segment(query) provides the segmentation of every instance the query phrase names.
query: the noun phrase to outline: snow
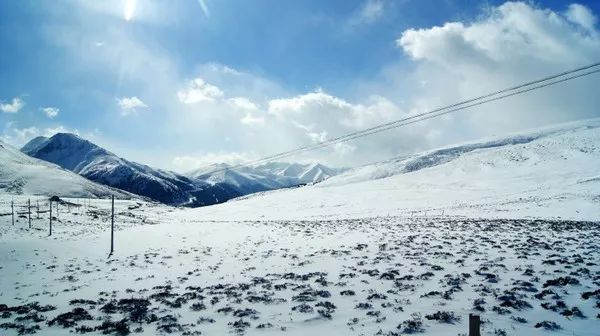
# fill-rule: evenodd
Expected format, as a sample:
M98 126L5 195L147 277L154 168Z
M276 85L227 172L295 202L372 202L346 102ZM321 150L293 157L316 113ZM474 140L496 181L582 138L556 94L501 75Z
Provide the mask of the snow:
M196 181L209 183L213 185L218 184L225 184L234 187L242 196L256 192L287 188L305 184L310 184L322 181L338 174L345 170L329 168L318 163L305 164L274 162L255 166L244 166L233 169L231 165L225 164L216 164L189 172L186 176Z
M19 328L40 328L38 335L69 335L85 326L98 335L118 322L141 335L172 334L243 335L389 335L406 334L410 321L421 324L424 336L467 334L469 313L479 314L484 322L482 335L539 335L596 335L600 324L600 242L599 208L600 120L590 120L580 123L455 146L357 168L311 186L260 193L213 206L193 209L172 207L140 201L116 201L115 253L109 257L110 201L64 198L50 238L47 234L49 213L33 214L31 230L23 206L29 198L47 209L46 197L0 194L0 307L0 333L16 336ZM11 225L10 202L14 198L18 213L15 225ZM74 310L81 319L70 324L66 314ZM561 325L559 330L546 330L540 323ZM448 324L433 318L445 315Z
M93 197L113 195L119 198L134 198L135 196L125 192L94 183L73 173L47 162L29 157L10 145L0 141L0 188L3 192L15 194L40 195L52 195L76 197Z
M33 221L33 229L27 229L27 219L21 217L13 228L5 216L0 218L0 272L10 275L0 282L0 302L12 308L36 301L56 309L38 314L46 319L40 323L24 322L27 326L40 325L39 335L68 335L77 326L97 327L105 320L120 321L135 310L108 312L102 309L107 303L131 299L149 300L148 315L155 314L159 321L128 324L131 331L141 325L141 335L166 334L164 325L182 329L174 334L196 331L209 335L238 334L255 335L272 334L295 335L318 334L345 335L375 335L379 330L398 333L398 326L419 314L426 335L454 335L467 332L468 313L479 313L486 322L482 335L494 335L495 329L503 329L509 334L552 335L557 333L533 327L541 321L554 321L562 327L560 334L593 335L599 325L595 303L599 298L582 299L583 294L600 288L597 279L600 230L597 223L562 222L389 217L300 221L208 221L198 218L191 209L174 209L159 205L123 201L117 202L116 253L107 258L109 247L109 201L97 199L87 206L84 200L70 199L75 205L67 211L63 205L51 238L46 236L47 218ZM73 327L49 326L48 322L77 307L85 309L95 320L78 321ZM459 320L446 324L425 318L437 312L452 312ZM587 317L568 318L560 314L575 307ZM574 284L548 285L560 277L578 280ZM0 325L27 315L12 313L10 317L0 318ZM237 332L232 323L241 320L251 324ZM247 309L258 318L239 317ZM335 308L320 308L319 302L330 302ZM308 311L303 313L293 308L308 304ZM94 303L70 303L74 299L90 300ZM533 297L543 290L552 290L551 294ZM528 321L522 324L510 317L522 317ZM200 318L213 319L212 323L198 323ZM268 323L273 326L264 330L256 327ZM567 308L553 308L560 300ZM321 316L318 309L323 309L331 318ZM17 335L15 330L6 330L6 335ZM473 310L475 306L483 307L484 312ZM166 323L171 315L177 320ZM518 303L522 308L510 308Z
M145 197L173 205L200 205L213 204L216 200L215 193L225 195L234 194L222 186L218 188L213 188L206 183L192 181L185 177L172 172L157 169L121 158L111 152L73 134L67 133L58 133L52 137L44 139L36 138L22 148L25 153L34 157L54 163L98 183L117 188ZM188 204L189 200L194 200L194 204ZM230 198L240 195L236 194Z
M295 219L348 218L396 215L408 216L430 214L441 214L472 217L505 218L561 218L591 220L600 220L600 182L597 177L600 164L600 119L595 119L507 137L459 145L382 162L347 171L317 184L296 189L280 190L253 195L212 207L197 209L198 215L212 219Z
M261 191L284 188L321 181L342 171L325 167L319 164L304 165L298 164L283 164L276 167L285 170L287 166L299 169L296 175L285 173L281 171L271 171L275 166L268 164L262 167L246 167L232 171L228 170L212 173L212 171L230 167L225 164L219 164L184 175L151 167L124 159L74 134L66 133L59 133L49 138L41 137L33 139L20 150L34 157L54 163L98 183L117 188L171 205L201 206L222 202L229 199Z

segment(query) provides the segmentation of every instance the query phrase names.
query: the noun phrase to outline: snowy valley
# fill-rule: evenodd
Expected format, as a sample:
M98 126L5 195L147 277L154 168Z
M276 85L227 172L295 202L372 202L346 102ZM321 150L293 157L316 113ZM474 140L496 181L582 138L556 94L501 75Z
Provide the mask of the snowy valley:
M110 202L92 181L77 187L88 191L77 198L61 197L58 216L55 212L53 235L48 237L48 212L32 213L32 229L22 206L30 199L46 206L45 190L32 189L41 183L34 179L19 189L5 187L0 204L0 331L4 334L66 335L71 333L213 335L293 335L320 334L343 335L466 335L469 313L481 315L483 335L595 335L600 321L600 205L600 120L590 120L443 148L344 171L317 184L274 191L273 181L285 182L286 168L276 166L228 171L206 177L202 171L187 175L216 183L243 184L248 176L259 183L252 194L210 207L177 208L138 199L116 200L115 254L109 256ZM43 169L77 182L84 178L36 159L30 159L8 146L3 151L19 159L19 169L2 161L3 186L16 174L31 179L31 169ZM314 178L312 166L288 170L295 179L300 171ZM11 223L11 199L20 206L14 227ZM256 171L279 177L263 180Z

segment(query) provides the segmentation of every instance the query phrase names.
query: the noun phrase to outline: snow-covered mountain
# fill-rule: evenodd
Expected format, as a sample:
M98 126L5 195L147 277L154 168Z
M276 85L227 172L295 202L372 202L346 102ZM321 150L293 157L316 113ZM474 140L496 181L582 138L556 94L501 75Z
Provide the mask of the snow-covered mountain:
M256 167L257 170L272 174L281 178L288 178L295 179L302 184L308 184L320 182L348 170L343 168L333 168L327 167L319 163L304 164L292 163L270 162Z
M233 198L257 192L278 189L319 182L337 174L342 170L328 168L320 164L291 164L281 163L267 164L257 167L244 167L231 170L224 164L215 165L183 175L169 171L157 169L121 158L109 151L73 134L67 133L59 133L49 138L45 137L36 137L22 147L21 151L33 157L56 164L98 183L117 188L161 202L173 205L201 206L221 203Z
M17 149L1 141L0 142L0 189L4 192L15 194L36 195L54 195L64 197L106 197L112 195L118 198L131 198L135 197L134 195L102 185L93 182L51 163L33 158L24 154Z
M197 206L215 204L239 196L237 192L225 185L204 183L197 181L193 181L186 177L175 173L154 168L124 159L76 135L68 133L59 133L49 138L38 137L32 140L21 149L24 153L39 159L54 163L98 183L117 188L171 205L184 205Z
M248 166L244 167L237 167L233 170L229 164L217 164L189 172L186 176L196 181L207 182L211 184L225 184L230 186L237 190L241 195L245 195L257 192L286 188L320 182L340 173L345 169L338 169L330 168L318 163L306 164L275 162L252 167Z
M474 217L502 217L508 214L513 218L528 216L546 218L556 217L598 220L600 215L600 119L592 119L494 138L450 146L380 162L349 170L315 185L297 189L270 191L202 210L201 214L207 218L279 219L283 218L364 217L374 216L426 214L453 214Z

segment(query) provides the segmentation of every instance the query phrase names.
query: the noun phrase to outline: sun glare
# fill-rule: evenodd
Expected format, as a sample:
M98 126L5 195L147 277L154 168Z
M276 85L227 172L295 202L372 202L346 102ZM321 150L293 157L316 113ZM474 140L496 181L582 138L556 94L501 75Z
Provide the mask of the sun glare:
M125 0L124 14L124 18L127 22L128 21L132 20L135 10L136 4L136 0Z

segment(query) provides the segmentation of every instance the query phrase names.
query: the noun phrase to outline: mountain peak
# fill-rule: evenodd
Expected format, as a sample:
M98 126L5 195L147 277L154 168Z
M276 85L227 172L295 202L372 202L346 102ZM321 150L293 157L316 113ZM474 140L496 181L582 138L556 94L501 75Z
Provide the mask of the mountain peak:
M34 138L25 144L21 149L22 152L26 153L35 151L38 147L45 143L48 139L48 137L43 136L39 136Z
M38 137L33 139L20 149L21 151L31 156L57 164L66 169L79 173L83 166L82 163L88 163L100 157L111 156L115 155L89 141L84 139L73 133L57 133L49 138Z
M99 148L97 145L85 139L80 137L79 135L72 133L56 133L56 134L49 138L47 142L58 142L64 145L67 144L84 144L90 147Z
M134 195L122 191L97 184L67 170L61 169L56 165L40 160L31 157L26 155L17 149L5 143L0 140L0 175L3 179L0 182L0 191L16 194L41 195L55 195L67 197L104 197L109 195L113 195L118 198L130 198ZM48 139L44 137L38 137L25 146L34 147Z

